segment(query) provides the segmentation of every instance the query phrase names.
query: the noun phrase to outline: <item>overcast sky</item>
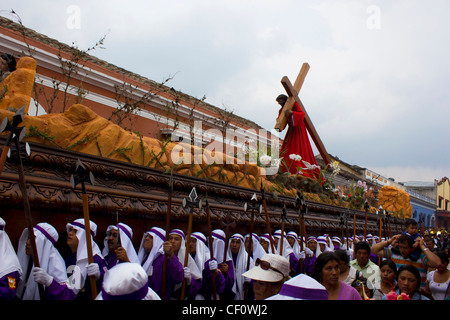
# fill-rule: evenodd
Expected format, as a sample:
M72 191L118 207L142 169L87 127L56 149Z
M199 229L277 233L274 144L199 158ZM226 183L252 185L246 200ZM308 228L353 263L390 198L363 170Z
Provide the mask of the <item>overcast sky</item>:
M252 120L268 130L273 129L278 110L275 97L284 91L279 80L286 75L294 82L303 62L309 62L310 69L300 93L300 97L328 152L346 162L368 168L397 181L431 181L450 175L450 80L450 0L383 0L301 1L267 0L249 1L245 0L73 1L1 1L0 15L17 20L7 12L13 8L25 26L68 44L75 42L82 49L89 48L106 33L105 50L97 49L92 55L158 82L174 76L168 85L197 98L206 97L206 102Z

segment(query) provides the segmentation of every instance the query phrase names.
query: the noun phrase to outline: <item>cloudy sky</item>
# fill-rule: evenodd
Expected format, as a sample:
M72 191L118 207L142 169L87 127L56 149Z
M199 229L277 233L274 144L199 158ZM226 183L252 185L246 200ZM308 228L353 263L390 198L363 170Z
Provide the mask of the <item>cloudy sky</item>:
M330 1L276 0L190 0L106 1L1 1L0 15L15 19L9 12L12 7L25 26L68 44L75 42L82 49L88 48L106 34L105 49L97 49L93 55L158 82L174 75L169 84L176 89L198 98L206 97L206 102L252 120L268 130L273 128L278 109L275 97L284 91L279 80L286 75L294 82L303 62L309 62L310 69L300 93L300 97L328 152L346 162L368 168L397 181L431 181L450 175L450 92L449 88L450 66L450 2L446 0L334 0Z

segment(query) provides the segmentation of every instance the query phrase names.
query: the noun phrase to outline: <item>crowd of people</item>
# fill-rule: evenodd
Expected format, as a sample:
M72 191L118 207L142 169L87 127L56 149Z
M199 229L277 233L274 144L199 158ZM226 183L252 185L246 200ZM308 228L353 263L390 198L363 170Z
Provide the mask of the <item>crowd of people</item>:
M180 229L171 230L167 235L163 228L154 227L143 234L138 249L133 246L133 229L124 223L108 226L101 249L94 240L97 233L97 225L90 220L90 230L85 230L85 219L78 219L66 225L68 252L61 252L54 246L60 237L57 230L49 223L39 223L33 228L39 266L34 266L33 253L28 230L24 230L18 244L16 252L6 232L6 222L0 217L0 300L74 300L78 299L121 300L294 300L449 300L450 273L448 252L449 242L447 235L419 235L416 221L408 218L405 232L385 240L369 234L346 238L332 237L327 235L313 236L303 239L292 231L283 234L279 229L272 234L234 234L229 237L220 229L213 230L209 236L197 231L187 235ZM89 241L92 248L87 248Z

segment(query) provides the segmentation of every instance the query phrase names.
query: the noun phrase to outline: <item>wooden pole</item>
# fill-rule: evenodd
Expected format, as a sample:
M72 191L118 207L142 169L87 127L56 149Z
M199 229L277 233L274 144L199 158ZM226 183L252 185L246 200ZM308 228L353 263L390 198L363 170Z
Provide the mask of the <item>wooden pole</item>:
M85 186L85 182L90 181L91 184L94 184L94 178L91 172L85 168L79 159L78 159L75 171L75 175L72 175L70 181L73 188L79 183L81 183L81 187L83 207L83 212L85 229L86 245L87 246L88 262L89 264L94 263L93 257L92 242L90 225L89 208L89 204L88 197ZM92 299L95 299L97 295L96 281L95 276L90 276L90 280L91 288Z
M365 219L364 240L365 242L367 239L367 227L368 211L368 207L365 206Z
M263 187L262 178L261 180L261 187L260 187L262 199L263 206L265 214L266 224L267 229L268 231L270 244L273 252L275 253L275 249L274 242L272 236L270 221L268 214L267 205L265 197L265 191Z
M247 260L246 270L249 270L251 254L253 241L253 235L254 217L254 209L252 208L251 216L250 229L250 233L249 231L250 237L249 250Z
M206 211L208 228L208 232L209 238L208 236L210 255L210 256L212 260L214 256L213 253L213 247L212 230L210 212L209 204L207 198L206 200ZM217 271L213 269L212 274L212 279L213 299L217 301L216 290L216 279Z
M196 191L194 187L189 195L189 199L190 199L189 203L190 209L188 223L188 227L186 240L185 247L184 267L185 269L188 265L189 255L189 249L192 230L193 216L193 210L195 205L199 204L201 209L201 201L197 199L197 195ZM187 280L183 279L181 291L181 295L180 299L184 301L186 286L186 281ZM186 203L186 199L183 202ZM183 207L186 205L184 203Z
M23 202L24 206L25 217L30 241L32 254L32 258L34 266L39 268L40 266L34 231L28 194L26 186L25 178L21 156L20 151L19 141L19 137L17 136L14 138L19 160L17 167L19 178L19 184L22 195ZM38 283L38 287L39 295L41 300L45 300L45 293L44 288L42 284Z
M189 217L188 228L188 232L186 240L186 249L184 263L183 265L185 269L186 268L188 264L189 254L189 247L191 235L192 227L192 216L190 213ZM181 292L181 295L180 300L184 300L186 287L186 281L184 278L183 280Z
M382 234L382 224L383 226L382 217L382 212L383 211L379 210L379 238L381 242ZM378 256L378 265L380 265L381 261L381 256Z
M192 213L193 209L192 207L191 212L189 215L188 226L188 231L186 241L186 245L184 263L183 265L185 269L188 265L189 253L189 249L191 234L192 230L193 212ZM180 299L184 301L186 286L186 281L184 278L183 280L181 292L181 296Z
M356 212L354 212L353 217L353 242L352 240L353 248L353 259L355 259L355 250L354 252L356 237Z
M284 233L285 227L285 221L287 216L287 212L286 205L285 203L283 206L281 218L282 222L281 228L280 245L280 251L279 253L282 257L283 253Z
M388 217L388 222L389 236L389 240L392 236L391 229L391 217L388 213L387 219Z
M222 263L226 263L227 254L228 246L228 239L229 241L227 234L227 233L224 229L225 236L224 251Z
M92 242L90 226L89 210L88 203L88 196L86 192L84 187L84 183L82 183L83 189L82 193L83 207L83 211L85 226L85 231L86 241L88 256L88 262L89 264L94 263L93 256ZM93 300L95 299L97 295L96 282L95 276L90 276L90 281L92 298Z
M166 219L166 228L165 226L166 234L166 240L168 237L169 232L170 234L170 224L171 206L172 202L173 186L173 171L171 171L171 176L169 181L168 196L167 206ZM168 259L168 255L164 253L163 274L161 293L161 300L165 300L166 287L167 277Z

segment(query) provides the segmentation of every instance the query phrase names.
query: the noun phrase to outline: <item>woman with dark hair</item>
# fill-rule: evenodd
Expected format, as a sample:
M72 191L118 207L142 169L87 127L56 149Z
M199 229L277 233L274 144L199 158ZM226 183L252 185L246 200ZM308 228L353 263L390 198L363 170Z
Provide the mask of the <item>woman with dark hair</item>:
M329 300L362 300L360 295L356 289L345 283L339 280L340 270L339 266L340 262L339 258L332 252L325 252L318 256L316 261L315 266L314 272L316 280L319 282L328 290Z
M421 277L419 270L415 267L411 265L403 265L398 269L397 278L397 285L398 289L395 292L398 296L402 294L406 294L410 300L430 300L420 293L420 289ZM387 300L386 297L383 297L383 300Z
M434 300L443 300L447 299L450 295L450 289L449 291L450 283L450 270L448 269L449 261L449 256L444 252L437 252L436 255L441 259L441 263L436 270L432 271L427 274L426 290L431 293Z
M382 300L384 296L385 296L394 289L396 285L397 267L396 265L391 259L381 260L380 267L380 279L375 285L373 296L374 300Z
M349 259L347 251L342 249L334 250L334 254L339 258L340 262L340 274L339 279L344 282L350 285L360 276L360 272L353 267L349 265Z

